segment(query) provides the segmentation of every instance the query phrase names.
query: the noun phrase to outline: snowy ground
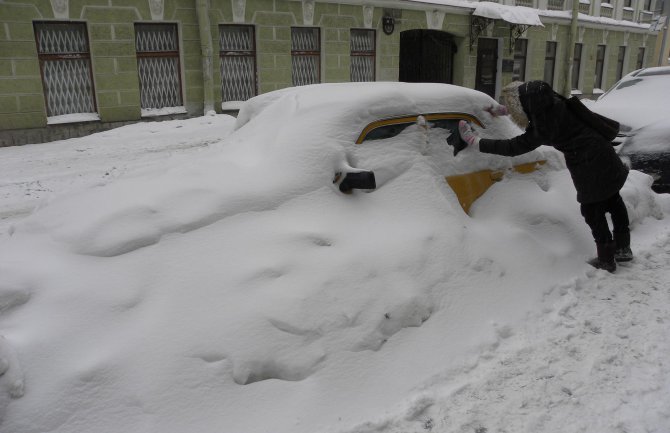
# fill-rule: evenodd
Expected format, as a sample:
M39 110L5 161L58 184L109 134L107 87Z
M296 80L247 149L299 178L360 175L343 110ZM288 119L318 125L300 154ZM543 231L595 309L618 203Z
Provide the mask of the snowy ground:
M235 118L228 116L206 116L201 118L170 122L141 123L111 130L78 139L0 149L1 154L0 187L0 236L6 233L8 226L15 218L29 214L42 201L64 192L108 183L119 177L165 162L180 155L196 152L221 139L232 127Z
M244 170L254 172L272 146L246 151L219 143L233 125L228 116L209 116L192 120L134 125L84 138L0 150L0 373L0 432L226 432L245 433L462 432L466 433L669 432L670 424L670 196L652 193L647 175L632 171L622 193L632 219L635 261L610 274L584 265L594 248L578 208L568 173L555 164L532 175L509 174L474 205L470 217L464 214L433 165L430 147L411 145L422 131L409 130L385 146L384 161L393 163L378 191L344 196L328 185L306 189L281 166L266 184L238 176ZM381 154L362 151L355 158L364 166L371 166ZM466 151L458 162L464 164L479 157ZM233 213L214 206L220 198Z

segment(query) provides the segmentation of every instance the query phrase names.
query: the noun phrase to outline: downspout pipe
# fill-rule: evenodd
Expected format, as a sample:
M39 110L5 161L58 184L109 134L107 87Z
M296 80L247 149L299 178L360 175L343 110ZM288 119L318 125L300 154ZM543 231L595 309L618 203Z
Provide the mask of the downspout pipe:
M577 29L579 9L579 0L572 0L572 12L570 32L568 36L568 42L567 46L568 54L568 59L565 65L565 79L562 94L566 97L570 97L572 88L571 88L574 58L574 48L577 37Z
M214 95L213 72L213 54L211 28L209 16L209 0L196 0L196 8L199 30L201 49L203 84L203 100L204 98L203 115L214 110Z

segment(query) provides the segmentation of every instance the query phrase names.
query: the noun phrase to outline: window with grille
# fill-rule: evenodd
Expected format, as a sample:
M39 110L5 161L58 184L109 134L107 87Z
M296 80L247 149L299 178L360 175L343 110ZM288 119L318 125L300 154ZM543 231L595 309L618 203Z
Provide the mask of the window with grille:
M624 62L625 58L626 48L625 46L620 46L618 51L616 77L617 81L621 79L623 75L624 67Z
M632 0L624 0L623 4L624 6L624 7L628 8L632 7Z
M645 48L643 47L639 47L636 62L636 69L641 69L643 66L644 60Z
M35 22L34 27L47 109L47 117L78 113L92 113L96 112L88 37L85 23L69 22Z
M556 60L557 46L557 42L547 41L546 44L545 54L544 73L544 81L548 83L553 86L554 77L555 71Z
M598 45L596 51L596 60L594 88L602 89L602 85L605 54L606 46L604 45Z
M176 24L155 24L135 24L135 37L140 87L141 107L145 109L158 109L168 107L179 107L183 105L182 98L178 36Z
M320 82L320 29L309 27L291 27L291 35L292 77L294 86L313 84Z
M512 79L514 81L525 81L525 75L527 54L528 40L526 39L517 39L515 43L514 54L514 59Z
M246 101L257 94L256 54L255 41L255 28L250 25L221 25L219 29L220 43L220 68L222 81L221 85L222 101Z
M375 81L376 35L375 30L363 29L351 29L350 34L350 80L353 82L358 82Z
M645 0L644 3L643 10L646 11L651 11L651 0Z
M574 47L573 64L571 82L572 89L579 89L579 78L581 65L582 47L582 43L576 43Z

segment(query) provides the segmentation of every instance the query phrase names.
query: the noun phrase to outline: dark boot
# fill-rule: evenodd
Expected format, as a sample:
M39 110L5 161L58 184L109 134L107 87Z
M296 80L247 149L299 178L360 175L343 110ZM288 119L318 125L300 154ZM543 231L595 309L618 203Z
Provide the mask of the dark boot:
M616 263L614 258L615 246L615 242L609 242L607 243L596 243L597 251L597 257L588 261L587 263L592 266L598 269L602 269L612 273L616 270Z
M617 262L627 262L633 260L633 255L632 251L630 247L630 232L621 233L617 232L614 232L615 252L614 257Z

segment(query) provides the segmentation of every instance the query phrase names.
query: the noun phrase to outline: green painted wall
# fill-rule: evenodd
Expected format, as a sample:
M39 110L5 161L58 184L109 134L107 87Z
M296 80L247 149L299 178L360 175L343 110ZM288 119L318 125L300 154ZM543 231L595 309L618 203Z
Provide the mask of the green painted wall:
M140 120L139 82L134 44L134 23L153 22L148 0L69 0L68 20L86 22L89 36L97 108L102 122ZM0 130L46 127L47 122L44 96L32 21L55 19L50 0L13 0L0 2ZM247 0L240 23L253 24L256 32L258 85L260 93L291 86L291 27L311 25L303 21L303 2L292 0ZM350 28L365 28L363 5L315 2L312 26L320 27L322 45L321 82L345 82L350 80ZM194 0L164 0L163 22L177 23L180 43L180 60L184 105L190 115L201 115L203 108L203 73L199 29ZM580 88L585 95L593 91L596 62L595 45L607 43L603 88L608 89L616 80L618 46L627 45L625 73L634 70L638 47L647 44L646 65L651 57L656 36L639 33L586 29L581 36L585 47L580 77ZM398 80L400 33L405 30L428 28L426 11L394 9L396 20L395 30L390 36L382 32L383 7L374 7L371 28L375 29L377 38L376 79L382 81ZM554 86L560 89L565 76L564 64L567 57L568 25L529 28L524 36L529 40L526 79L542 79L544 75L545 42L554 38L558 43L558 50ZM470 15L447 14L440 29L453 35L458 48L454 58L454 84L475 87L477 45L469 46ZM219 25L235 23L232 0L210 0L209 16L213 43L212 67L216 108L221 104L219 50ZM495 37L500 41L502 58L508 60L514 58L509 49L509 25L503 22L498 22L480 37ZM511 82L512 73L502 73L501 86Z
M32 20L43 19L45 10L29 3L16 5L0 3L0 57L0 129L18 129L40 127L46 126L46 111L39 64L37 60L37 49L33 32Z

